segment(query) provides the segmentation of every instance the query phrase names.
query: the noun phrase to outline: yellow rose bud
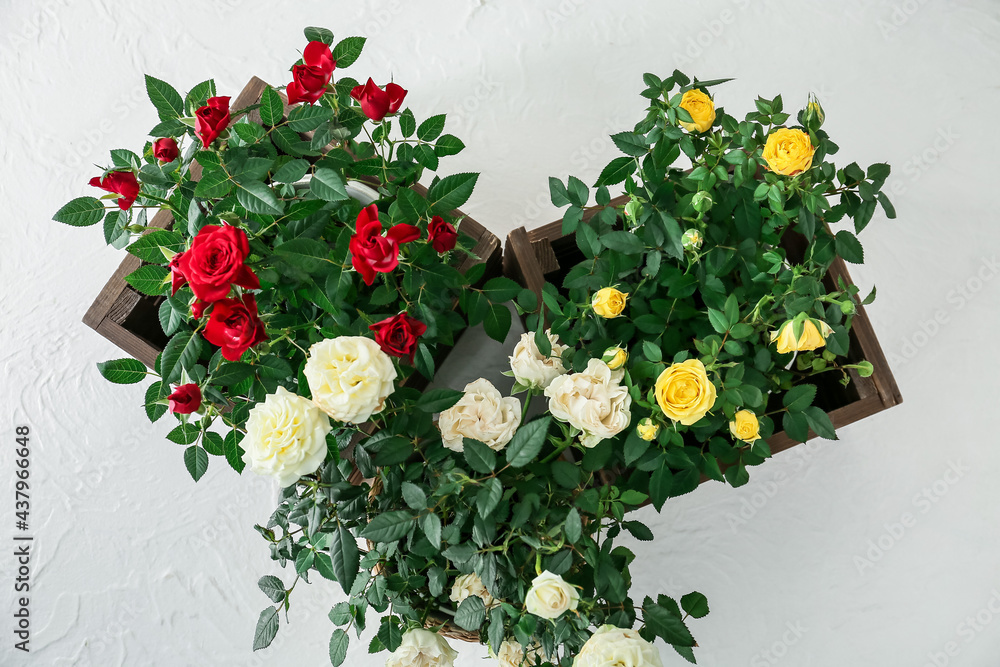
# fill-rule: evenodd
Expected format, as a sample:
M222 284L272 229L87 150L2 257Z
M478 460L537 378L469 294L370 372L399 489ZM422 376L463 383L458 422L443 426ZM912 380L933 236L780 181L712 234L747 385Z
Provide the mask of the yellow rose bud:
M622 367L626 362L628 358L628 354L627 351L620 347L609 347L604 353L601 360L612 370L616 370Z
M777 342L777 351L782 354L797 351L810 351L824 346L826 338L833 333L832 328L824 322L807 318L803 323L802 333L796 341L794 335L794 320L788 320L777 329L771 333L771 342Z
M655 383L655 395L658 405L667 417L684 425L692 425L703 417L714 405L716 398L716 389L713 383L708 379L706 370L702 362L696 359L690 359L683 362L673 364L662 372Z
M684 93L679 106L687 111L692 118L693 122L678 121L680 125L689 132L706 132L712 125L716 117L715 107L711 98L705 93L698 89L693 89Z
M649 418L643 418L636 427L637 434L645 441L652 441L656 439L660 429L659 425L654 422Z
M701 246L703 242L703 238L700 232L696 229L687 229L682 236L682 247L687 250L692 251L697 251Z
M612 287L607 287L599 290L592 298L592 306L596 314L603 318L610 319L618 317L623 311L625 307L628 294L620 291Z
M808 101L805 113L805 124L815 130L822 126L825 119L824 111L815 94L809 93Z
M783 175L790 176L806 171L810 168L815 151L808 134L799 129L779 128L768 135L762 155L770 169L776 173Z
M729 422L729 427L732 434L736 439L741 440L747 443L751 443L760 438L759 429L759 421L755 414L749 410L740 410L734 416L734 420Z

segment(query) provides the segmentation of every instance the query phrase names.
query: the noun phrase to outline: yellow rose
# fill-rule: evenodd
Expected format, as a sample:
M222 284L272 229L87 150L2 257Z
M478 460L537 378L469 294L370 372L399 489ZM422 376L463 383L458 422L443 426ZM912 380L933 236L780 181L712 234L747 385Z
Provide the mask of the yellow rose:
M812 145L808 134L799 129L779 128L768 135L762 155L771 170L782 175L791 176L808 170L811 166L814 153L816 149Z
M711 98L701 90L693 89L684 93L680 106L691 115L693 122L678 121L680 125L690 132L706 132L712 125L716 117L715 107Z
M611 319L620 316L625 307L628 295L612 287L601 288L592 298L592 306L596 314L603 318Z
M608 366L612 370L617 370L625 364L628 358L628 354L627 351L620 347L609 347L603 354L602 359Z
M780 354L784 354L796 351L810 351L824 346L826 338L833 333L832 327L822 321L815 321L807 318L803 323L802 333L796 342L794 335L794 324L792 320L787 321L777 330L771 333L771 342L777 342L777 350Z
M639 437L646 441L653 441L658 435L660 428L658 425L649 418L644 418L639 423L636 428L637 433Z
M734 416L734 420L729 422L729 427L732 434L736 439L749 443L753 442L760 438L759 429L759 422L755 414L749 410L739 410Z
M684 425L692 425L703 417L714 405L716 398L716 389L713 383L708 379L706 370L702 362L696 359L690 359L683 362L673 364L662 372L655 382L655 394L658 405L667 417Z

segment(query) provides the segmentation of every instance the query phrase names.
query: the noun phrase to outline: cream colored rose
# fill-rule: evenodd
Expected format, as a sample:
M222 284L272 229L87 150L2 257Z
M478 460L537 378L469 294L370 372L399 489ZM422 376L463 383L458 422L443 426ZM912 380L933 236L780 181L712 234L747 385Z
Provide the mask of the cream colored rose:
M748 443L752 443L760 438L759 427L759 421L755 414L749 410L740 410L734 414L734 420L729 422L730 433L737 439Z
M637 631L608 625L604 625L596 630L574 659L572 667L606 667L610 666L621 667L663 667L657 650L654 645L642 638Z
M454 451L463 452L464 448L463 438L479 440L494 450L498 451L504 448L513 436L521 421L521 402L515 397L504 397L488 380L479 379L465 386L465 394L455 405L440 413L438 424L444 446Z
M762 156L770 170L782 175L792 176L810 169L816 148L812 146L809 135L799 129L778 128L769 134L762 152Z
M557 618L567 611L574 610L578 607L580 595L577 589L569 584L559 575L554 574L546 570L534 579L525 599L525 607L528 612L537 616L551 620Z
M780 355L796 351L811 351L824 346L826 338L833 333L832 327L820 320L805 319L803 323L803 329L797 341L794 336L794 321L790 320L781 325L778 330L772 332L770 340L777 343L776 348Z
M294 483L303 475L315 472L327 455L326 435L331 431L330 419L309 400L279 387L276 392L267 396L265 400L250 410L246 425L247 435L240 443L244 450L243 461L257 474L274 477L281 487L285 487Z
M374 340L359 336L343 336L321 341L312 345L304 371L313 399L317 406L334 419L341 422L362 423L384 408L385 400L394 390L394 384L397 374L390 357L382 351Z
M537 389L543 389L549 385L553 379L568 372L560 360L561 354L569 347L559 343L559 337L546 330L546 335L551 343L551 354L547 357L541 354L534 340L533 332L524 333L515 347L509 360L514 377L520 385Z
M714 102L706 93L698 89L692 89L685 92L679 106L687 111L691 115L693 122L678 121L681 126L690 132L700 133L710 129L716 117Z
M453 667L458 654L441 635L422 629L412 629L404 633L400 646L389 657L385 662L386 667Z
M549 400L549 410L555 418L568 423L582 432L581 443L586 447L593 447L603 440L614 436L628 427L631 417L631 398L626 387L619 384L624 371L612 371L605 362L599 359L591 359L585 371L561 376L553 381L545 391L545 395Z
M534 665L539 665L545 662L545 656L540 646L534 646L525 651L523 646L519 642L508 639L502 643L499 650L495 653L491 650L491 655L497 659L499 667L528 667Z
M449 597L452 602L459 604L467 598L471 596L476 596L482 598L487 610L501 603L493 598L478 575L474 573L469 573L456 578Z

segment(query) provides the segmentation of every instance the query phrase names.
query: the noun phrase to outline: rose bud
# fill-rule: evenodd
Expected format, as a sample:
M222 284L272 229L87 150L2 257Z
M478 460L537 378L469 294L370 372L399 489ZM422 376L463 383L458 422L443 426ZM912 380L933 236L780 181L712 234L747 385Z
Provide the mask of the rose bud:
M702 246L703 238L700 232L695 229L687 229L682 236L682 245L684 249L694 252L698 250Z
M190 414L196 411L200 408L202 401L202 396L200 388L197 384L189 383L177 387L168 397L168 405L170 412L177 414Z
M402 358L407 358L412 366L418 345L418 339L427 331L427 325L405 313L401 313L371 325L369 329L374 332L376 341L383 352L391 356Z
M707 192L703 191L698 191L692 198L691 203L695 210L699 212L706 212L712 208L713 202L711 195Z
M647 417L640 421L636 428L637 433L639 437L646 441L654 441L658 435L660 428L658 424L657 424Z
M158 139L153 145L153 155L160 163L167 163L171 162L177 158L179 154L179 149L176 142L173 138L167 137Z
M824 111L815 94L809 93L807 105L804 113L803 124L813 131L818 130L822 125L825 119Z
M132 205L140 193L140 186L134 173L130 171L114 171L107 174L104 178L94 177L89 181L89 185L120 195L117 201L119 208L127 211Z
M312 104L319 100L325 92L330 81L336 64L332 57L332 53L328 45L319 41L313 41L308 44L303 53L303 60L304 64L293 67L293 81L285 87L289 105L301 102Z
M380 89L370 77L366 84L357 86L351 90L351 97L360 103L362 111L367 117L376 122L380 122L386 115L396 113L399 109L405 96L408 91L393 83L387 84L384 90Z
M196 110L195 133L206 149L226 128L231 120L229 111L230 97L226 97L212 97L207 100L207 104Z
M603 354L602 359L608 366L611 370L616 370L622 367L626 362L628 358L628 354L627 351L620 347L614 346L616 347L609 347Z
M440 216L433 216L428 226L429 241L438 253L442 253L450 251L454 249L457 243L458 234L454 226L447 222Z

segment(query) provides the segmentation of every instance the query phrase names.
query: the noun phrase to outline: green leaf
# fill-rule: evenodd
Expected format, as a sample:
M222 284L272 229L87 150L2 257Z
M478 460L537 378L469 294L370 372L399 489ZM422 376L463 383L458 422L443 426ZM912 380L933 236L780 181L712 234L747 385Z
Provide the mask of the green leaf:
M620 157L614 159L604 168L595 184L597 186L605 186L614 185L622 182L636 170L636 162L634 158L630 157Z
M253 643L253 650L256 651L268 647L271 643L276 635L279 628L279 617L276 608L269 607L261 612L256 626Z
M816 385L805 384L795 386L785 393L783 400L783 404L790 412L801 412L811 405L817 393L817 389Z
M389 511L375 517L362 531L361 537L377 542L393 542L407 535L413 523L414 517L407 511Z
M433 413L443 411L453 406L464 396L464 392L451 389L442 388L429 391L423 393L416 403L416 407L423 412Z
M473 595L463 600L456 612L454 618L455 623L460 627L469 631L474 631L478 630L485 620L486 614L485 605L481 597Z
M274 247L274 254L286 262L303 270L310 273L318 271L328 260L330 253L330 249L325 242L310 238L298 237Z
M130 235L126 228L129 224L128 215L123 211L117 209L108 212L104 219L103 228L106 243L118 249L120 249L129 242Z
M694 592L684 595L681 599L681 606L685 612L694 618L702 618L709 613L709 606L706 596L698 592Z
M695 642L692 636L682 620L665 608L650 601L643 605L643 616L647 628L669 644L687 647L694 646Z
M729 329L729 321L723 312L710 308L707 310L709 320L714 330L719 333L722 334L726 333Z
M523 425L519 428L505 449L507 462L513 467L520 468L534 461L546 440L548 430L552 417L546 416Z
M482 442L472 439L466 438L463 442L464 457L472 469L480 473L487 474L492 473L496 465L496 453L492 449Z
M260 181L248 180L237 184L236 196L241 206L251 213L263 215L282 215L283 207L270 188Z
M571 204L566 187L562 182L562 181L554 177L549 177L548 182L549 182L550 196L553 205L560 208L567 205Z
M166 436L168 440L177 444L187 445L195 442L201 433L201 427L196 423L181 423L169 432Z
M802 413L786 412L781 423L787 436L797 442L805 442L808 438L809 425L806 416Z
M563 528L567 541L574 544L579 540L582 535L582 521L580 515L575 507L571 507L565 520Z
M224 364L211 374L211 382L216 385L223 386L229 386L237 384L248 378L254 374L254 367L249 364L241 362L229 362Z
M629 255L637 255L642 253L645 249L645 245L641 239L633 233L625 231L611 231L599 237L604 246L614 251Z
M166 382L171 383L180 381L182 370L192 368L198 361L201 350L201 339L196 333L189 331L184 331L175 335L166 345L162 353L160 368L162 378Z
M658 363L662 361L662 351L661 347L652 341L648 340L643 340L643 353L646 359L654 363Z
M167 406L157 402L161 398L160 394L162 385L159 381L152 383L147 389L145 396L145 408L147 416L150 422L155 422L165 414L168 408Z
M418 486L410 482L403 482L401 486L402 495L404 500L410 508L416 511L420 511L427 508L427 497L425 492Z
M625 521L622 525L632 536L641 541L652 541L654 538L652 531L643 523L636 521Z
M225 457L230 466L240 475L245 467L245 462L241 459L245 452L239 444L243 436L239 431L232 430L226 437L224 443L224 451Z
M196 446L189 446L184 453L184 463L195 482L200 480L207 470L209 463L209 458L207 452L202 447Z
M669 467L664 463L655 469L650 479L650 497L657 511L661 510L672 489L673 476Z
M197 198L208 199L222 198L228 195L232 189L233 183L227 173L223 170L204 172L195 189L195 195Z
M492 477L484 482L481 486L476 498L476 502L477 510L480 516L485 518L491 514L498 504L503 494L503 486L498 478Z
M302 179L311 167L310 163L302 159L293 159L280 167L272 176L273 181L281 183L294 183Z
M272 126L281 123L284 116L284 107L282 99L279 93L268 85L264 90L261 99L259 110L260 115L263 123Z
M279 603L283 601L285 597L285 590L282 581L274 575L267 575L260 578L258 582L258 586L263 593L274 603Z
M288 127L296 132L308 132L316 130L325 122L331 118L332 112L329 108L316 105L301 105L293 108L288 115Z
M59 222L73 226L82 227L94 225L101 221L105 213L105 207L101 200L91 197L79 197L67 203L54 214L53 220Z
M483 321L484 329L488 336L500 343L504 342L512 324L512 316L510 310L504 305L496 304L492 305Z
M805 417L810 428L820 437L831 440L836 440L838 439L831 421L827 413L817 406L810 406L804 410Z
M558 460L551 464L552 478L561 486L568 489L574 489L578 487L580 483L581 474L580 469L577 464L568 461Z
M191 117L195 115L195 111L199 108L206 105L208 98L216 95L216 89L214 80L210 79L198 84L190 89L185 99L185 111L187 116Z
M326 201L343 201L348 199L349 197L346 191L344 179L340 173L330 168L319 168L315 173L310 181L310 190L318 197Z
M332 50L333 58L336 62L337 69L343 69L348 67L355 62L360 55L366 42L366 37L352 36L340 41ZM330 38L332 42L332 33Z
M581 207L585 207L589 199L589 188L578 178L574 176L569 176L567 187L567 194L570 201L575 205Z
M329 648L329 656L331 661L332 667L340 667L344 662L346 658L350 639L347 633L344 629L338 628L333 631L330 639Z
M179 117L184 114L184 103L180 95L170 84L145 74L146 89L150 100L156 109L160 120L164 121Z
M360 567L360 553L355 538L345 526L338 524L336 529L330 535L330 555L333 565L333 572L345 593L349 596Z
M330 30L321 27L309 26L304 29L304 35L307 41L318 41L328 45L333 45L334 35Z
M444 157L454 155L459 153L465 148L465 144L458 138L450 134L443 134L437 140L434 149L435 154L439 157Z
M431 511L421 517L421 526L431 545L436 549L440 549L442 528L440 518Z
M614 143L622 152L629 156L638 157L644 156L649 151L645 137L631 132L622 132L611 136Z
M118 384L132 384L137 383L143 380L147 374L147 370L144 364L134 359L129 358L100 362L97 365L98 369L102 376L111 382Z
M443 114L432 116L421 123L417 129L417 138L426 142L430 142L437 138L444 129L446 116Z
M374 464L378 467L382 467L400 464L408 460L412 454L414 447L411 440L400 436L394 436L379 442L379 449L374 459Z
M168 280L170 273L165 267L155 264L142 265L141 267L124 278L126 282L142 294L153 296L160 296L163 292Z
M223 437L217 433L210 431L205 431L202 440L202 446L209 455L216 456L224 456L224 446Z
M496 304L504 303L517 297L523 288L518 283L511 279L506 277L498 277L489 280L484 285L482 290L489 300Z
M882 207L888 219L896 219L896 212L894 207L887 196L883 191L878 194L877 200Z
M427 196L433 210L437 213L447 213L465 204L471 196L478 179L479 173L460 173L444 177L432 184L428 191Z
M860 264L864 263L864 254L862 246L856 236L848 230L842 230L836 233L836 251L838 255L848 262L856 264Z
M179 252L183 249L184 243L183 237L174 232L163 230L156 230L141 236L138 240L127 247L128 252L144 261L159 264L168 261L161 247L175 253Z
M404 138L408 138L413 135L416 127L415 119L411 110L407 108L400 114L399 119L400 130Z

